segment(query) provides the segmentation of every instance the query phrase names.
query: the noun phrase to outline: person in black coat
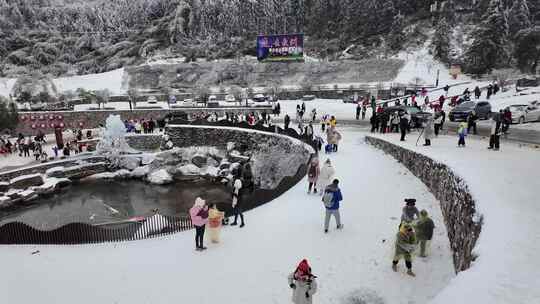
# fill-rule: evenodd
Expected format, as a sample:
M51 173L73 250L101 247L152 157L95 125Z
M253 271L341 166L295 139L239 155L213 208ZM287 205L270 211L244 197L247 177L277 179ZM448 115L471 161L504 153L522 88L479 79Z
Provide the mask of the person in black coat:
M402 111L399 112L400 122L400 127L401 137L400 141L405 141L406 134L409 127L409 116L406 112Z
M499 151L500 145L500 137L502 122L502 113L493 113L492 115L490 140L488 149L491 149L495 151Z
M371 117L370 120L371 126L372 124L371 133L377 132L376 131L378 130L379 126L379 118L376 112L374 112Z
M289 128L290 122L290 118L288 114L286 114L284 118L285 131L286 130Z
M471 130L473 131L472 134L476 135L477 133L477 131L476 122L478 118L474 110L468 116L467 120L468 124L467 134L471 134Z
M477 86L476 86L474 92L475 94L475 98L478 99L479 99L481 95L481 91L479 87Z
M383 113L380 114L380 132L384 134L386 134L388 125L389 118L388 114L383 112Z
M356 120L359 120L360 118L361 111L361 107L360 103L358 103L356 109Z

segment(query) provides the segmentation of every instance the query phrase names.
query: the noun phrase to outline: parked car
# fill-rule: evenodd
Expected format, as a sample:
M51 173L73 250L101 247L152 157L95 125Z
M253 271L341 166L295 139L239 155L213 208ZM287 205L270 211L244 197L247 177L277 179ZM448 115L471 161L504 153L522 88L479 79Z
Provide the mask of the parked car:
M236 99L234 95L229 95L231 94L225 96L225 102L236 102Z
M157 102L157 98L154 96L149 96L147 99L147 103L152 104L156 104Z
M267 100L265 96L262 94L257 94L253 97L253 101L256 102L265 102Z
M216 100L212 101L208 101L207 103L207 107L210 108L219 108L220 106L218 101Z
M212 102L217 102L217 97L215 95L211 95L208 97L208 101L209 103Z
M388 107L384 109L384 113L388 115L390 117L396 112L403 111L407 112L411 117L409 124L410 128L417 128L421 127L422 123L427 120L427 117L432 115L431 113L427 112L423 112L419 109L417 107L411 106L406 106L402 105L400 106L396 106Z
M182 103L182 106L189 107L194 107L195 105L195 103L193 99L184 99Z
M316 99L316 96L314 95L304 95L302 98L303 101L310 101Z
M522 124L522 123L538 121L540 120L540 107L535 104L531 104L527 105L512 105L507 107L510 111L512 115L512 123Z
M489 119L491 116L491 112L492 108L490 103L486 101L480 101L476 103L472 101L468 101L460 104L451 110L449 114L449 120L453 122L456 121L466 121L470 113L474 111L479 119Z

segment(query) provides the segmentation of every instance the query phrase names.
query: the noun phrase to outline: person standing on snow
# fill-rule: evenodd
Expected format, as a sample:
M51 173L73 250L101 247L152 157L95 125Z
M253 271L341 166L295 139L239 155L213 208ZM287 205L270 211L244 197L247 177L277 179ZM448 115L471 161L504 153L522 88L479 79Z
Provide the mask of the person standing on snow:
M219 243L220 239L220 232L222 225L222 221L224 217L224 212L218 210L216 204L213 204L209 211L208 221L209 227L209 231L210 239L212 243Z
M313 108L311 112L312 116L311 122L314 122L316 119L317 112L315 108Z
M424 135L425 142L424 146L431 146L431 139L433 139L434 135L434 121L433 116L430 115L428 118L424 128L424 132L423 137Z
M379 128L379 115L375 112L374 111L370 119L370 123L372 127L371 129L371 133L375 133Z
M434 133L437 138L439 134L439 132L442 128L442 124L443 118L442 112L437 112L435 115L436 118L434 120Z
M309 193L310 195L312 187L314 189L314 193L317 193L317 183L320 173L320 167L319 162L317 158L313 158L311 162L310 163L308 170L308 184L309 182L308 189L308 195Z
M404 111L400 111L399 113L400 119L400 126L399 126L401 134L401 138L400 141L405 141L405 137L407 133L409 127L409 123L410 117L408 113Z
M312 141L313 139L314 131L313 127L312 122L309 122L307 126L305 128L305 132L304 132L307 137L308 137L309 141Z
M300 262L295 271L288 276L289 287L293 290L292 299L293 304L309 304L313 303L312 297L317 291L317 287L316 276L313 275L311 268L308 263L306 259L305 259Z
M417 242L415 232L410 224L405 224L400 227L398 234L397 232L395 247L395 253L394 258L392 262L392 268L394 272L397 272L397 266L401 258L404 258L407 269L407 274L414 277L415 275L412 271L412 255L416 248L416 244Z
M334 179L332 183L326 187L324 193L323 197L323 201L325 205L326 210L325 215L324 232L328 233L329 224L331 216L333 215L336 221L336 225L337 229L342 229L343 225L341 222L339 209L340 207L340 203L343 199L341 191L339 187L339 180Z
M286 114L284 118L284 123L285 129L286 131L289 127L290 123L290 118L288 114Z
M367 107L365 104L362 106L362 114L361 112L362 116L362 120L364 120L366 115Z
M245 226L243 213L242 210L241 206L242 200L242 187L243 187L241 178L240 174L237 174L233 185L232 202L233 211L235 218L234 216L234 221L235 222L231 223L231 226L237 225L237 219L240 215L241 223L239 227L241 228Z
M467 132L469 134L471 134L471 129L472 131L472 132L475 136L477 133L477 127L476 122L478 119L478 118L475 111L474 110L468 115L467 120L468 127Z
M467 125L465 122L461 122L459 125L458 132L459 139L458 143L458 147L464 147L466 146L465 139L466 135L467 137Z
M360 118L361 111L362 109L360 103L357 103L356 112L356 120L359 120Z
M203 245L205 226L208 222L208 208L205 201L199 197L197 197L193 206L189 212L192 222L195 227L196 233L195 235L196 249L198 251L206 250L207 248Z
M335 170L332 164L330 159L327 159L324 164L320 170L320 172L319 176L317 180L317 189L321 190L319 195L323 195L324 191L322 190L324 189L331 183L333 179L335 174Z
M501 114L499 113L494 113L492 114L491 123L491 132L489 145L488 149L492 149L494 151L499 151L500 145L501 122Z
M420 257L427 257L426 249L429 249L429 243L433 237L433 233L435 226L431 218L429 218L428 213L425 209L420 212L420 216L415 226L416 236L420 246Z
M407 206L403 206L401 219L402 223L411 223L416 220L419 216L419 212L416 206L415 207L416 199L405 199L406 205Z
M474 90L476 100L477 98L478 100L481 96L481 91L479 87L477 85Z
M397 112L394 112L392 115L391 122L391 126L390 131L391 133L396 132L394 133L399 133L399 128L400 118Z

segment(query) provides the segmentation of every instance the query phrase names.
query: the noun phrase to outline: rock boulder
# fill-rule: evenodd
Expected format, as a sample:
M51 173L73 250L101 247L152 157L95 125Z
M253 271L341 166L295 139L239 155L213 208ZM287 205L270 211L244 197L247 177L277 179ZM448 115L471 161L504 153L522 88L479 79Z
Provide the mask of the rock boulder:
M41 174L34 174L30 175L25 175L14 178L10 181L10 187L16 189L26 189L32 186L39 186L43 184L44 183Z

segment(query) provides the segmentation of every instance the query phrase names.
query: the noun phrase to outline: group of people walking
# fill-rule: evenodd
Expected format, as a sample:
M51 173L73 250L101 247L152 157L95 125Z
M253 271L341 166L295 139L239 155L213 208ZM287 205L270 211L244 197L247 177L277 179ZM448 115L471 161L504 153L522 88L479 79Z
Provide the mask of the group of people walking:
M412 270L412 265L413 257L419 244L419 257L427 257L430 242L433 236L433 233L435 226L432 220L428 215L427 210L418 211L416 204L416 199L408 198L404 200L406 204L402 210L401 222L399 226L399 230L396 236L394 257L392 261L392 268L396 273L398 270L398 264L401 259L404 259L407 270L407 274L414 277L415 274Z

